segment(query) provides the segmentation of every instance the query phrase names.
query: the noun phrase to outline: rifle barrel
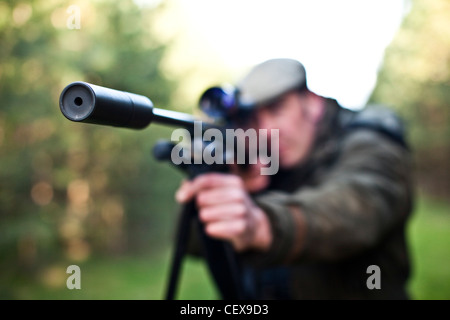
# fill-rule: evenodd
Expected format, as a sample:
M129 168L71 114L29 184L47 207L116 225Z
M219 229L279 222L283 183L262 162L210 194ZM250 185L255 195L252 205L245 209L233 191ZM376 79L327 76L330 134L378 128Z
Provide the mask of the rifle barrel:
M63 90L60 96L60 109L64 116L71 121L113 126L136 129L142 129L148 126L152 122L189 128L193 128L195 120L202 121L193 116L185 113L162 109L154 108L151 100L147 97L140 95L99 86L85 82L77 81L66 86Z

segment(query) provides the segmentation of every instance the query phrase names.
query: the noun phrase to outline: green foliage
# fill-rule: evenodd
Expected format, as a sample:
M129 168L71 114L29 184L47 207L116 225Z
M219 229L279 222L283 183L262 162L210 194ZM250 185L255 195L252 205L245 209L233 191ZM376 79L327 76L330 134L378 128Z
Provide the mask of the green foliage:
M450 194L450 110L448 104L450 97L450 2L446 0L411 0L411 8L395 38L386 50L383 63L379 71L377 84L371 96L371 102L387 104L398 110L405 120L407 127L411 148L414 152L414 160L417 171L417 182L431 194L447 200Z
M429 148L435 146L450 146L450 111L448 104L450 97L450 2L446 0L412 0L411 10L405 18L399 31L386 51L383 63L379 72L377 85L371 97L372 101L384 103L396 107L409 123L412 141L417 148Z
M131 0L116 2L103 0L93 1L74 1L70 3L80 14L80 28L70 29L68 25L76 11L70 11L67 1L34 0L30 1L0 1L0 257L0 279L19 277L25 273L37 273L51 261L64 257L72 261L82 261L95 253L117 253L151 249L167 242L174 221L176 205L171 195L181 177L172 167L152 160L151 148L158 138L170 137L169 129L156 126L144 131L137 131L73 123L64 118L59 109L59 96L63 88L71 82L80 80L148 96L156 106L170 104L170 96L177 83L167 79L161 70L161 63L169 43L162 43L153 32L152 22L163 8L140 8Z
M411 293L415 299L450 299L450 294L448 264L450 236L449 230L448 199L450 192L450 112L448 104L450 97L450 2L446 0L411 0L411 11L405 18L399 31L386 51L383 63L379 72L377 84L371 98L372 102L384 103L396 108L407 122L416 168L416 180L420 191L434 198L442 199L440 203L419 199L417 209L411 224L409 241L412 249L413 279L410 284Z
M448 214L450 207L448 203L421 196L417 204L417 208L409 226L408 238L411 250L412 268L411 280L409 286L409 290L413 299L418 299L420 300L429 299L450 300L450 272L448 266L450 263L450 256L448 253L450 250L450 217Z

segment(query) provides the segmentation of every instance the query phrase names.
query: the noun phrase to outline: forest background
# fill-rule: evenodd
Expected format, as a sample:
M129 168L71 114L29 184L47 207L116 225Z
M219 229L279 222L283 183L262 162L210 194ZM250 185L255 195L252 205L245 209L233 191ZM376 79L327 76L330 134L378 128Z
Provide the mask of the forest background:
M232 82L245 70L228 66L204 43L186 43L187 35L173 14L177 1L155 1L154 5L143 6L132 0L113 2L105 0L87 1L36 0L24 1L2 0L0 4L0 299L162 299L167 281L178 211L173 195L184 175L166 163L157 162L152 155L152 147L159 139L169 139L172 129L156 124L139 131L73 123L64 118L59 110L59 94L68 83L79 80L148 96L156 107L197 114L197 99L204 89L219 82ZM412 0L398 31L385 51L375 87L367 102L393 106L406 120L416 169L417 195L416 207L408 228L413 266L409 289L413 299L450 299L450 169L450 3L446 0ZM189 258L183 270L179 299L217 299L217 293L202 262ZM66 286L67 266L79 265L82 273L82 290L69 290ZM199 55L182 61L178 60L189 45L197 45Z

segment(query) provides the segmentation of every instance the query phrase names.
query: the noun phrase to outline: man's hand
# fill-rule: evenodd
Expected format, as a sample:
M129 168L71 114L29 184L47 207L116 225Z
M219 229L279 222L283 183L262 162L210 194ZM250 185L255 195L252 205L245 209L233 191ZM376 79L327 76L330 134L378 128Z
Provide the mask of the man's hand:
M243 251L249 249L266 250L270 247L272 240L272 236L269 221L266 215L252 200L247 192L243 179L236 175L231 174L209 173L200 176L191 181L185 181L178 190L176 194L177 201L183 203L187 202L195 197L199 212L199 218L205 225L205 231L210 236L216 238L230 241L237 251Z

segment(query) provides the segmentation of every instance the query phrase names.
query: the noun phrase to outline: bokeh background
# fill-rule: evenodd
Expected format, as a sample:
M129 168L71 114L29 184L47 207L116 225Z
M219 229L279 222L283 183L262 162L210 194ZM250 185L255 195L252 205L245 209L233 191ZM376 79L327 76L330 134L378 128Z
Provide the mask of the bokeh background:
M172 129L156 124L140 131L69 122L59 111L59 94L68 83L79 80L148 96L157 107L197 114L197 99L209 85L234 81L251 66L266 58L284 55L301 59L311 73L313 87L320 94L333 96L349 107L356 108L366 103L382 103L393 107L403 116L407 124L416 167L417 197L415 210L408 228L413 268L408 288L413 299L450 299L450 108L450 2L446 0L403 0L397 20L389 20L396 7L385 6L379 11L352 1L322 1L308 12L308 1L249 1L253 6L237 6L235 1L169 1L0 0L0 299L163 299L167 283L178 211L173 195L184 174L167 164L153 159L152 148L159 139L169 139ZM202 261L190 258L184 264L178 295L179 299L217 299L217 292ZM81 290L68 290L66 268L73 263L81 267ZM357 72L375 63L368 84L361 88L362 75ZM286 5L300 2L302 11L296 16ZM372 12L370 34L361 25ZM389 22L390 28L382 43L375 36L384 32ZM272 50L294 42L303 45L283 47L285 51ZM337 56L340 60L339 69L331 69ZM298 24L307 18L311 19L300 28ZM372 42L379 49L367 49ZM345 30L336 34L332 30Z

